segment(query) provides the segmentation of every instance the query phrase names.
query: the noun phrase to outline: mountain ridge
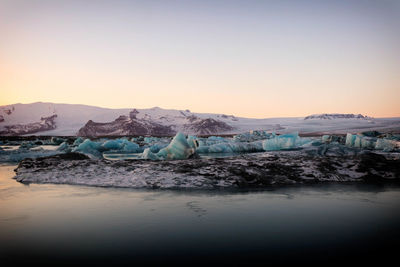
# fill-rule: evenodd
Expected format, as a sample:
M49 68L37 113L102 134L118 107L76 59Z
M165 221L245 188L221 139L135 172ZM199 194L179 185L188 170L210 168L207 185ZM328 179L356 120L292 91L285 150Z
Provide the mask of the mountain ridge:
M327 132L338 133L357 132L365 129L390 130L400 129L400 118L372 118L365 115L332 113L320 114L326 117L345 116L352 118L356 117L369 119L316 119L304 119L308 117L289 117L260 119L237 117L233 115L206 113L197 113L187 110L164 109L157 107L146 109L129 108L125 109L112 109L80 104L59 104L48 102L37 102L30 104L16 104L0 106L0 115L2 119L0 123L0 135L24 135L28 134L47 135L60 135L71 136L79 134L87 136L96 136L96 127L106 135L114 133L121 135L134 135L138 134L155 135L172 134L178 132L182 132L186 134L203 135L234 134L254 130L263 130L281 133L297 131L301 133ZM51 117L57 115L54 119L54 125L36 131L28 125L37 125L41 122L41 118ZM140 125L148 130L138 131ZM84 132L90 128L90 134ZM122 115L124 119L118 120Z

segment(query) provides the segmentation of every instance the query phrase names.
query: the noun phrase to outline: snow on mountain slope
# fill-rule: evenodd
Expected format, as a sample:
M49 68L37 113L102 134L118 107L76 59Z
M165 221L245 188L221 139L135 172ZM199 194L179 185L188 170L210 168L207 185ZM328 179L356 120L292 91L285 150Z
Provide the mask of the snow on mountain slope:
M373 118L368 116L365 116L361 114L342 114L335 113L331 114L316 114L310 115L304 118L304 120L317 119L329 120L336 119L358 119L369 120L373 120Z
M0 115L5 120L0 122L0 131L4 131L7 126L40 122L41 118L57 115L55 119L55 129L37 132L36 135L76 135L80 129L86 125L90 120L95 123L111 123L121 116L130 116L130 112L134 112L137 122L163 125L176 131L180 131L190 134L226 134L239 133L251 130L265 130L283 133L297 131L301 133L341 133L365 131L373 129L380 131L400 131L400 118L377 118L359 119L349 118L319 119L315 118L306 120L302 117L296 118L278 118L256 119L237 117L232 115L200 113L194 113L188 110L163 109L158 107L147 109L136 109L132 108L122 109L111 109L85 105L65 104L59 104L38 102L30 104L16 104L4 106L0 106ZM204 129L201 127L209 127Z

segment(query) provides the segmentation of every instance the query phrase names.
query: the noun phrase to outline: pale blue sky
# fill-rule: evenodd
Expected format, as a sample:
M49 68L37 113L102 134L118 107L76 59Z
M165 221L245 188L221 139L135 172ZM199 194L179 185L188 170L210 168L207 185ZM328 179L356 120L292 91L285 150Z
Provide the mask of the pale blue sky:
M132 107L143 108L157 106L168 108L189 109L199 112L215 112L254 117L289 116L301 116L313 113L337 112L362 113L373 116L400 116L400 1L169 1L0 1L0 104L25 103L41 101L88 104L109 107Z

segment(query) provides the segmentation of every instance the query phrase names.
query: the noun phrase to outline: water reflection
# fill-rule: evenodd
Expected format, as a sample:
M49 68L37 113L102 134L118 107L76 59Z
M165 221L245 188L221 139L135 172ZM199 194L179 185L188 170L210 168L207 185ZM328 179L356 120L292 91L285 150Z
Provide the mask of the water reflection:
M0 166L0 250L4 259L22 255L28 259L66 259L77 258L144 261L149 260L154 263L158 259L188 261L193 258L201 260L211 256L214 262L235 259L239 262L266 257L272 262L312 256L314 260L320 255L329 259L351 252L354 256L362 253L365 259L365 251L387 249L389 245L400 237L398 227L400 220L400 189L392 186L326 184L313 186L296 186L264 190L215 190L211 191L195 190L141 190L45 184L24 186L12 179L14 166Z

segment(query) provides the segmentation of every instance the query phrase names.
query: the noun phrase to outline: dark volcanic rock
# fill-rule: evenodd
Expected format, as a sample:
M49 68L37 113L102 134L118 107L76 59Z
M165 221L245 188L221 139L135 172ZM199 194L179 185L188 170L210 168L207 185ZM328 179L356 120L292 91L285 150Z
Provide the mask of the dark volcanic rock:
M29 169L34 168L46 168L58 165L56 164L63 161L80 160L87 160L90 158L89 157L83 154L74 152L70 152L70 153L59 154L45 157L40 157L35 159L29 158L27 158L21 161L16 169L21 168Z
M51 130L56 128L56 124L55 119L57 116L55 113L54 115L47 117L42 117L40 122L31 123L27 124L19 124L4 126L5 130L1 131L0 130L0 135L10 136L14 136L28 134Z
M376 183L391 182L400 182L399 169L400 159L389 159L384 156L372 153L358 156L313 156L305 155L297 151L249 154L237 157L210 159L194 159L169 161L128 160L122 161L94 160L81 157L76 160L66 160L81 156L69 154L64 161L60 155L33 160L29 159L23 160L16 170L16 179L21 182L28 183L56 183L139 188L202 188L206 189L234 187L245 188L254 187L259 188L275 186L329 182L372 182Z
M370 182L384 182L396 180L400 179L400 160L388 160L384 155L372 153L366 153L361 155L361 161L358 167L357 171L364 172L367 174L362 177L363 180Z

